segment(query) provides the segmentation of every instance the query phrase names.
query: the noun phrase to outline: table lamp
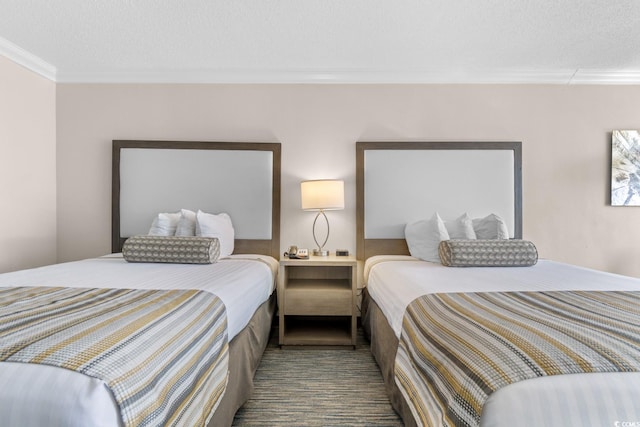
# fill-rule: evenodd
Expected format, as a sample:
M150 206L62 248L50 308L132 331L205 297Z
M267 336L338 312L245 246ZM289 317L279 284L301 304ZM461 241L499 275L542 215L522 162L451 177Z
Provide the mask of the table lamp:
M329 256L329 251L323 249L329 238L329 222L324 211L329 210L340 210L344 209L344 181L340 180L312 180L301 182L301 199L302 209L306 211L318 211L313 224L313 237L318 248L313 250L313 255L318 256ZM323 243L319 245L316 233L316 224L321 214L324 218L327 226L327 232Z

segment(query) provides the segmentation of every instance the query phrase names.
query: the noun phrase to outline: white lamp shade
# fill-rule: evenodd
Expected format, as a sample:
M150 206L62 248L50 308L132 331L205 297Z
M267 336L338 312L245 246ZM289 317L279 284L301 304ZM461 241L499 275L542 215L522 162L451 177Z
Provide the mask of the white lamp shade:
M340 210L344 209L344 182L341 180L313 180L301 182L301 202L303 210Z

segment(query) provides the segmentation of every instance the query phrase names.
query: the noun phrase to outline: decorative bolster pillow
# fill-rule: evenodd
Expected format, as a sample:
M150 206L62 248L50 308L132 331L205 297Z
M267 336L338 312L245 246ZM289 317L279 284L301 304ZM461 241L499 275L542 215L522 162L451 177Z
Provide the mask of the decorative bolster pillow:
M536 247L532 242L524 240L494 239L487 240L481 239L476 240L447 240L439 242L439 256L442 264L446 266L455 267L514 267L531 266L537 263L538 255Z
M201 264L208 264L216 262L220 253L220 244L217 238L204 237L160 236L142 235L128 238L125 242L122 250L124 259L129 262L172 263Z

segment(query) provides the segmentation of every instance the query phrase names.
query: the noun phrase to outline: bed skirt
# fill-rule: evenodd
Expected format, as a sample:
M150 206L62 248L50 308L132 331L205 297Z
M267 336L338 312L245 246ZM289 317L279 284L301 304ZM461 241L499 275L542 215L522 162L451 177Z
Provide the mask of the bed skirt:
M363 291L362 312L362 323L365 336L370 342L371 350L374 357L380 368L384 381L387 394L394 409L401 417L406 427L415 427L416 423L410 409L395 382L394 373L395 359L399 341L384 315L376 303L370 297L365 287Z
M231 426L236 412L252 395L254 388L253 379L269 339L273 319L275 314L276 301L275 292L270 298L260 306L244 329L233 338L229 344L229 380L224 394L221 399L220 403L207 427Z

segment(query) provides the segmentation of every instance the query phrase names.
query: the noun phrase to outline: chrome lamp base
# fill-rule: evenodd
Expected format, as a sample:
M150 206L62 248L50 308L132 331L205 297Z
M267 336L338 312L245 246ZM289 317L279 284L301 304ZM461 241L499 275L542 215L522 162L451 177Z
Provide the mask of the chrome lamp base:
M317 214L314 220L313 225L313 237L316 244L319 248L313 250L313 256L320 256L324 257L329 255L329 251L323 249L328 240L329 236L329 232L330 232L328 219L326 215L322 209L317 213ZM318 218L322 215L326 223L327 233L324 241L321 245L318 241L316 235L316 225Z

